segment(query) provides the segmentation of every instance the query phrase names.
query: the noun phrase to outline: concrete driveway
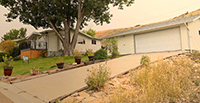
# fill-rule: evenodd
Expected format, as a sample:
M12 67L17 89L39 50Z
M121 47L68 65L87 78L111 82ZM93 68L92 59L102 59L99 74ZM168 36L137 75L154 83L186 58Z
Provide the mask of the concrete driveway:
M13 101L17 103L38 103L47 102L60 96L73 92L78 89L85 87L86 85L84 81L87 75L87 69L98 67L98 64L94 64L92 65L86 66L71 70L65 71L58 73L57 73L43 77L38 78L18 83L12 84L10 84L0 83L0 92L1 92L8 97ZM140 60L142 56L142 55L146 55L149 56L152 62L162 58L168 57L170 56L179 54L185 52L183 51L175 51L173 52L152 53L145 54L139 54L129 55L114 59L107 62L107 67L108 67L112 70L111 77L112 77L116 75L127 71L131 69L135 68L140 65ZM7 90L2 89L7 87Z

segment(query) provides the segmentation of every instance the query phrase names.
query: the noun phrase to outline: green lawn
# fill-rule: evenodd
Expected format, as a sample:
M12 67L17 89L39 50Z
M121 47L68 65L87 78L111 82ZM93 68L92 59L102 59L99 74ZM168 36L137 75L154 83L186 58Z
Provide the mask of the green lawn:
M39 58L29 59L29 64L27 63L22 63L22 60L16 61L14 63L12 75L28 74L30 73L30 69L34 68L35 67L41 68L40 69L40 71L43 71L55 68L56 67L56 63L59 59L59 57L48 57L44 58ZM67 57L63 57L63 62L64 60L65 64L70 64L75 62L74 58L73 56L69 56ZM1 64L0 69L1 67L0 72L0 76L1 76L5 75L3 73L3 68ZM88 59L88 57L86 56L82 56L82 60L81 58L82 61L87 61Z

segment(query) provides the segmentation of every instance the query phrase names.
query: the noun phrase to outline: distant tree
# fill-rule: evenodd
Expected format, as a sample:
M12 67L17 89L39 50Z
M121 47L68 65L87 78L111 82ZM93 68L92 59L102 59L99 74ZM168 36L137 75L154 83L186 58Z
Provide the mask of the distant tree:
M45 28L52 28L60 40L63 46L64 50L64 55L66 56L68 55L72 55L77 43L78 34L80 29L87 25L87 22L92 21L96 24L99 25L103 25L103 23L110 23L111 18L113 14L110 14L110 6L118 7L119 9L123 9L124 6L132 6L130 5L134 3L134 0L0 0L0 5L1 5L10 11L4 15L7 17L7 21L10 22L15 19L19 17L20 22L31 25L36 28L36 29L40 27ZM72 35L70 31L71 27L72 28L76 29L75 30ZM63 34L59 31L62 29L64 30L64 34Z
M83 30L83 32L91 36L94 36L96 33L96 31L92 29L88 29L90 30Z
M20 28L19 30L15 29L10 30L8 33L4 34L2 38L1 37L2 41L4 41L10 39L10 40L17 39L21 39L26 37L26 35L27 29L25 28Z
M10 54L16 45L15 42L9 39L7 40L6 40L0 43L0 50L9 54Z
M108 52L112 54L112 58L116 58L119 54L118 49L118 38L114 37L115 38L109 38L105 41L107 41L107 49L110 51Z

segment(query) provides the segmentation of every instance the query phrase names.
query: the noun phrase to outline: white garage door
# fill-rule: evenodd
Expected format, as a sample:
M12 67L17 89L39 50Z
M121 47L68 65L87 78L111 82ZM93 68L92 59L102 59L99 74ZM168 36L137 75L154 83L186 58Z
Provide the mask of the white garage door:
M140 53L157 52L166 51L181 50L181 48L180 33L179 28L172 28L174 29L169 29L160 31L152 32L143 34L135 35L135 45L136 53Z

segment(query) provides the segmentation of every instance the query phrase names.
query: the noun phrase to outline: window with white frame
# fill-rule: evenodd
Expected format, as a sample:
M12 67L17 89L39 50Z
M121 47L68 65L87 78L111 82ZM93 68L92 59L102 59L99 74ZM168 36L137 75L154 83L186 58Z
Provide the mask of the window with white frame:
M92 40L92 44L96 45L96 40Z
M78 38L78 44L85 44L85 40L80 38Z

